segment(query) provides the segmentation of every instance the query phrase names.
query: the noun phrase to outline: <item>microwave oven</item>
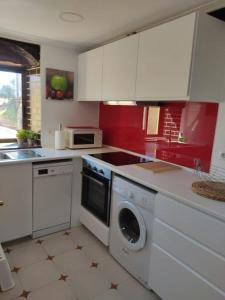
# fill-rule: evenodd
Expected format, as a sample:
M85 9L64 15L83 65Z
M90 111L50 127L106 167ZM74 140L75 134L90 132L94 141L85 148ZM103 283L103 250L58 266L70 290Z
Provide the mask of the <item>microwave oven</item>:
M80 128L76 127L78 128L66 128L65 131L65 135L66 147L71 149L94 148L102 147L102 130L101 130L97 128Z

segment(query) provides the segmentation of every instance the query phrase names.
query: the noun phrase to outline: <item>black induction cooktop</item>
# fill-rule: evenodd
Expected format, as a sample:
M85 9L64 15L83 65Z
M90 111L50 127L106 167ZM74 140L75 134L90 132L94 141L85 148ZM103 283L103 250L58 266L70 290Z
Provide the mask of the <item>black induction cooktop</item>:
M133 155L123 152L117 151L119 152L112 152L104 153L94 154L90 155L92 156L99 159L103 161L111 164L116 166L127 165L133 164L142 163L149 161L150 160Z

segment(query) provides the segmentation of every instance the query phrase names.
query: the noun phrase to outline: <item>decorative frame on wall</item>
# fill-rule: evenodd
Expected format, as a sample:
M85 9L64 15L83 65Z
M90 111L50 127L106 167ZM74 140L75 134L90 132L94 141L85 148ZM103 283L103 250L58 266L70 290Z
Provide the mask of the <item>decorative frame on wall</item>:
M46 68L46 99L55 100L73 100L74 98L74 72L67 71L48 68Z

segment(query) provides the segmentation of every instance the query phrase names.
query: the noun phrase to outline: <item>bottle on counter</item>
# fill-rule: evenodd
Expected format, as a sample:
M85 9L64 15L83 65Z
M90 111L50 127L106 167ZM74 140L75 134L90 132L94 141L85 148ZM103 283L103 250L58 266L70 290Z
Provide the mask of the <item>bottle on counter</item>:
M55 131L55 149L57 150L61 150L65 149L65 133L63 129L62 124L59 124L58 128L59 129Z

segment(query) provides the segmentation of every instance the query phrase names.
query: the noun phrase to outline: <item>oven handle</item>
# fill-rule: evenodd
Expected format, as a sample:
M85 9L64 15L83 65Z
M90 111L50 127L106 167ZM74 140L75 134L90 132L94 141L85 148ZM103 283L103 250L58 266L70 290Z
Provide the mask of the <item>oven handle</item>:
M81 176L82 175L87 178L93 181L103 187L104 185L105 184L96 179L88 175L83 172L81 172Z

